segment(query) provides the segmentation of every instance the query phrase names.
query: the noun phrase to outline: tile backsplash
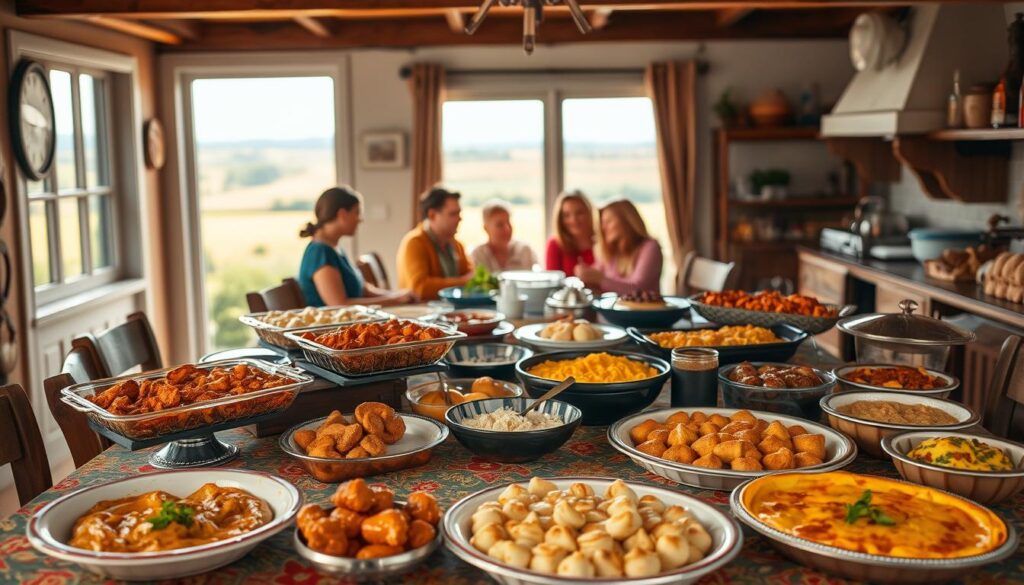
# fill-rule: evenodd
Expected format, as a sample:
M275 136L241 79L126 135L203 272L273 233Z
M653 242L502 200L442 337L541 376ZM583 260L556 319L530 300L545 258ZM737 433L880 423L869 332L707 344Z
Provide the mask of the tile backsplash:
M901 173L901 180L889 186L889 199L891 208L910 217L913 226L925 225L935 227L946 227L984 230L988 219L992 214L997 213L1008 216L1014 225L1024 224L1024 200L1021 193L1024 188L1024 145L1015 142L1009 163L1008 192L1006 203L973 203L969 204L946 200L934 200L925 195L914 176L904 167Z

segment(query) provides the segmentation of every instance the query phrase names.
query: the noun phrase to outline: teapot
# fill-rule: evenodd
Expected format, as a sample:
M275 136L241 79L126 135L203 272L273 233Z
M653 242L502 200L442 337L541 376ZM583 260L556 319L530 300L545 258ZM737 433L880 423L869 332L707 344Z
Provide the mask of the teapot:
M909 222L904 215L892 212L887 209L886 201L882 198L877 196L865 196L860 199L854 210L854 219L850 226L851 231L865 239L876 240L882 240L895 237L905 237L909 229Z

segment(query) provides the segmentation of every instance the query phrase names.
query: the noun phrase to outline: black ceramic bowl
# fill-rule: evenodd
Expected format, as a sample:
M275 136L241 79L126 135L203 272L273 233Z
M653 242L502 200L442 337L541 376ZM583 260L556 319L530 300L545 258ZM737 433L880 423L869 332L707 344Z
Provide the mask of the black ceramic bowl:
M649 406L658 396L671 373L671 368L667 362L659 358L639 353L607 350L602 353L625 357L645 363L656 369L658 373L655 377L635 381L608 383L584 383L578 382L558 395L559 399L575 406L583 412L583 425L606 425ZM516 374L529 396L537 398L561 381L542 378L528 373L529 369L541 362L573 359L597 352L580 350L542 353L516 363Z
M686 298L666 296L664 299L667 305L663 308L643 310L617 308L616 303L618 299L617 295L607 295L593 301L593 307L604 319L613 324L624 328L629 327L647 328L658 327L670 328L678 321L690 315L690 303Z
M487 376L508 381L515 381L515 364L519 361L533 356L534 352L530 349L523 346L501 343L469 343L462 345L456 344L445 357L445 361L449 366L449 370L452 377L475 377Z
M535 401L524 398L498 398L468 402L453 406L446 411L445 418L451 432L462 445L477 455L495 461L509 463L520 463L534 460L561 447L572 436L582 419L582 413L579 408L560 400L547 400L536 409L542 413L554 415L562 419L566 424L552 428L529 431L490 431L472 428L463 424L463 420L504 408L510 408L520 412Z
M709 348L718 351L720 365L739 363L745 361L784 362L795 354L800 344L808 338L808 334L795 326L780 323L767 328L783 341L774 343L730 346L714 346ZM640 329L632 327L626 329L628 335L649 353L663 359L671 361L671 349L662 347L648 337L649 334L675 330L665 327ZM677 329L681 331L690 331L694 329ZM711 327L708 329L717 329L720 327Z
M823 383L817 386L801 388L772 388L742 384L731 380L727 377L737 365L728 365L720 368L718 377L724 406L731 408L740 408L770 412L800 417L817 422L821 419L822 413L820 399L824 396L831 393L836 384L836 377L830 371L812 368ZM769 365L763 362L754 362L754 367ZM770 365L791 366L796 364L775 363Z

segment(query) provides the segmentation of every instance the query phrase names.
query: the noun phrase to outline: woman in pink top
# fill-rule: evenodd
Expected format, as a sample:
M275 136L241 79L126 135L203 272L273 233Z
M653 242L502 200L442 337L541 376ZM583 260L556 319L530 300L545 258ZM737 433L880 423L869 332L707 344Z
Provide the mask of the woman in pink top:
M561 193L553 206L557 211L552 222L552 235L547 244L545 256L545 266L547 270L561 270L567 275L573 275L578 265L583 264L591 266L595 263L594 248L595 230L594 226L593 209L588 199L579 191Z
M616 200L605 205L599 211L600 230L599 234L601 259L596 267L578 266L574 274L592 288L624 294L642 291L658 291L663 263L662 253L658 242L649 236L647 229L636 207L629 200Z

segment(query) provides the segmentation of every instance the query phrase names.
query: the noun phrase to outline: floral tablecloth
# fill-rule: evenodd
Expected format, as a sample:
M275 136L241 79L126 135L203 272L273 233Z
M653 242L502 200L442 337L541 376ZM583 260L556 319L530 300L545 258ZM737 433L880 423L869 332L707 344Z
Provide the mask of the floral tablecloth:
M436 449L430 462L422 467L368 478L369 482L387 485L400 497L420 489L432 492L445 508L464 496L495 485L527 481L533 476L598 476L665 485L728 509L728 492L707 491L675 484L649 473L612 448L606 437L607 427L580 427L570 441L557 451L531 463L503 464L485 461L465 449L451 437ZM132 452L116 446L84 466L7 519L0 520L0 583L23 583L28 585L106 582L76 566L46 557L32 549L25 536L25 521L48 502L82 486L119 479L129 475L156 471L146 463L151 450ZM242 559L220 570L184 580L190 584L244 584L313 585L338 582L338 578L322 575L298 557L292 546L292 530L287 530L263 543ZM805 568L784 558L763 538L745 529L743 551L731 564L702 580L700 584L842 584L848 581ZM242 429L217 434L221 439L239 446L241 455L225 466L270 472L292 481L304 494L308 503L326 503L336 487L308 477L303 468L279 449L276 437L258 439ZM494 582L486 574L456 558L443 547L415 571L392 582L457 585ZM974 572L963 583L984 585L1024 583L1024 555L1019 554ZM891 477L899 477L891 463L861 455L847 470ZM1024 494L994 509L1015 526L1018 532L1024 531ZM794 361L816 363L829 360L802 347ZM652 408L667 406L668 386Z

